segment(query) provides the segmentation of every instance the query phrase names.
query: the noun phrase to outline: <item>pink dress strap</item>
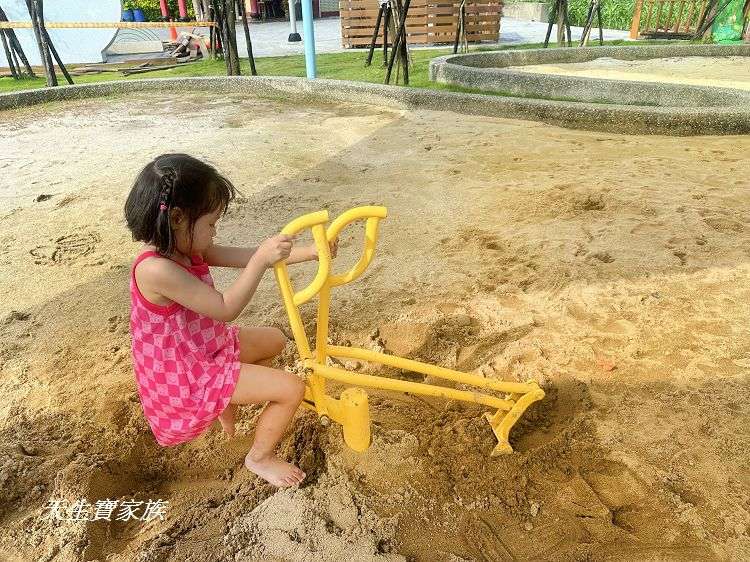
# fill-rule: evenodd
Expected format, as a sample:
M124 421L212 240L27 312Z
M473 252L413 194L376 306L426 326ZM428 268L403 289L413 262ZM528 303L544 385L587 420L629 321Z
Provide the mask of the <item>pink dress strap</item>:
M156 251L152 250L147 250L139 255L135 260L132 269L134 271L138 264L145 259L149 257L158 257L166 259L171 259L164 256ZM184 268L190 272L194 266L199 265L204 265L205 263L200 257L196 255L191 257L191 266L187 266L181 263L174 260L170 260Z
M160 305L153 303L145 298L141 292L136 280L135 273L136 267L144 260L150 257L164 257L156 251L151 250L147 250L135 258L131 271L131 284L134 290L132 291L137 299L149 310L161 314L171 314L182 306L178 303L174 302L169 305ZM192 270L186 266L178 262L175 262L190 272Z

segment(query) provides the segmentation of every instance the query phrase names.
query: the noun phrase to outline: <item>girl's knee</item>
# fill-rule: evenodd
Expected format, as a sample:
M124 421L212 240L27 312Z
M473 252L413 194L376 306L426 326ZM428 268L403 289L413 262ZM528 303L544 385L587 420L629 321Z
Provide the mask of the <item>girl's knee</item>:
M286 336L280 329L276 328L272 328L270 339L272 343L273 353L274 356L280 354L284 349L288 340Z
M304 380L300 378L295 375L291 375L293 378L290 385L289 400L299 404L304 397L305 391L306 386Z

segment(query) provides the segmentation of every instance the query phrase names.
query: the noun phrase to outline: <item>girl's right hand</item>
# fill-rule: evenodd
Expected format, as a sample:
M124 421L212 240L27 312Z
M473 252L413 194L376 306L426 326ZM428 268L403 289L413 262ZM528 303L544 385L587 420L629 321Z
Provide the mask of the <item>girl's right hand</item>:
M289 257L292 247L292 242L294 237L284 234L278 234L267 239L259 246L254 255L267 267L271 267L276 263Z

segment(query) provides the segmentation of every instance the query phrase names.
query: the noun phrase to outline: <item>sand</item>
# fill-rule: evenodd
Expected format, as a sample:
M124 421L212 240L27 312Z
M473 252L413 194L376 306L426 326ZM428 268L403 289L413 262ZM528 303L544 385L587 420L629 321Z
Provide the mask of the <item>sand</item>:
M750 558L750 381L750 262L750 137L634 137L573 131L536 123L424 111L394 111L355 105L300 107L230 96L195 95L177 102L143 95L50 105L0 114L0 284L0 549L9 560L404 560L738 560ZM516 454L490 459L494 438L479 406L391 393L371 392L374 445L362 455L343 447L340 427L322 427L310 412L300 411L281 449L310 475L300 489L277 492L242 467L258 409L243 409L236 438L226 439L216 426L193 443L163 450L155 443L141 412L129 359L127 269L138 248L124 228L122 206L136 171L151 157L167 150L184 150L209 160L234 180L243 194L219 225L220 243L255 244L301 213L326 208L334 215L357 204L385 204L389 210L374 263L361 280L334 293L331 338L507 380L537 380L548 397L528 411L510 435ZM165 521L50 521L43 510L50 499L76 500L169 500ZM273 278L268 274L238 324L288 327ZM359 256L361 228L343 234L338 265L342 270ZM237 273L216 269L217 286L226 287ZM290 344L278 364L292 369L296 354ZM294 268L297 284L312 277L307 263Z
M607 57L598 58L588 62L580 63L546 64L508 67L512 70L533 73L540 73L581 77L649 82L662 82L750 90L750 60L745 56L710 57L688 56L626 61Z

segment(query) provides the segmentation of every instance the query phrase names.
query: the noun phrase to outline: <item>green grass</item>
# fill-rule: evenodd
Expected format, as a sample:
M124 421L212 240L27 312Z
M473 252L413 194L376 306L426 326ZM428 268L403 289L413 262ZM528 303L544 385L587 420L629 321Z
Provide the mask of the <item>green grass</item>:
M382 66L382 51L376 51L372 66L365 67L366 50L353 50L341 53L323 54L317 56L317 72L319 78L358 81L372 83L383 83L386 71ZM126 77L118 72L112 72L73 78L76 84L84 84L104 81L141 79L148 78L170 78L225 75L225 66L223 61L201 61L171 69ZM431 82L428 76L429 63L433 58L452 53L450 47L441 49L415 49L411 50L413 65L410 69L410 87L466 92L477 91ZM264 76L282 76L305 77L305 64L303 55L256 58L257 74ZM16 80L9 78L0 78L0 93L44 87L47 83L43 78ZM475 51L542 48L542 43L532 43L518 46L498 47L475 47L470 50ZM636 44L640 45L660 42L614 40L604 42L609 46ZM242 63L242 75L249 75L249 64L246 59ZM58 79L64 84L64 78L58 72Z

